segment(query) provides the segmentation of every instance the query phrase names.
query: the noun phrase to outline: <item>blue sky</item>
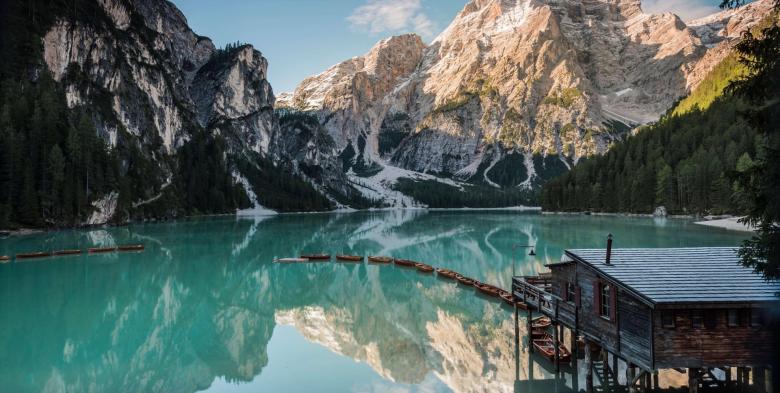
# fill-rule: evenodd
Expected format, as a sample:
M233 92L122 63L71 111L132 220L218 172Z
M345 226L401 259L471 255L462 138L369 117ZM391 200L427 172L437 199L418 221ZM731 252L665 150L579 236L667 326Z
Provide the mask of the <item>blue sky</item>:
M444 29L468 1L465 0L205 0L172 0L186 15L192 29L198 34L210 37L218 47L236 41L251 43L269 60L269 80L276 93L292 90L303 78L320 72L332 65L344 60L364 53L380 39L397 33L417 32L428 42ZM643 8L648 12L672 11L686 19L716 12L719 0L643 0Z

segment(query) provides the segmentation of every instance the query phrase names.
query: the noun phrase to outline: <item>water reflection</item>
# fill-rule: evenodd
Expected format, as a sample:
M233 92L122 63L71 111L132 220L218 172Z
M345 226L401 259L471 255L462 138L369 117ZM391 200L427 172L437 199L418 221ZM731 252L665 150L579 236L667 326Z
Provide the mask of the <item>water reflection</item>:
M526 341L519 342L516 356L512 310L451 282L393 266L325 264L289 265L271 264L272 259L310 252L381 254L418 259L508 288L512 269L511 243L536 244L537 258L521 255L516 270L527 275L542 269L545 263L558 260L564 247L599 247L606 232L617 233L622 246L738 244L740 235L690 226L688 222L669 220L659 227L651 220L543 216L511 213L476 213L393 211L342 215L305 215L234 219L228 217L85 231L69 231L2 240L0 254L37 250L144 242L148 248L141 254L86 255L0 266L0 365L0 386L12 392L106 392L231 390L260 383L268 391L313 391L383 391L394 389L417 391L494 392L526 391L530 383L573 387L573 376L556 381L543 360L529 361ZM310 360L310 367L292 373L273 364L284 360L285 348L298 348L297 358ZM327 356L350 359L338 368L326 366L338 361ZM323 347L329 355L317 355Z

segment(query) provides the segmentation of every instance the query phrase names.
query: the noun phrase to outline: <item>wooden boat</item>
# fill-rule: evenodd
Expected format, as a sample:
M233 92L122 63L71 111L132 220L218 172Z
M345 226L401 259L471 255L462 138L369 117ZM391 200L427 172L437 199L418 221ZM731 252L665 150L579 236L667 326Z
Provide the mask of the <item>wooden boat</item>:
M119 251L141 251L145 248L143 244L136 244L134 245L120 245L118 248Z
M431 273L435 270L434 269L432 266L422 263L416 263L415 266L417 269L419 271L423 273Z
M475 281L474 286L481 292L486 295L494 297L499 297L499 288L496 287L489 284L485 284L477 281Z
M363 256L345 255L336 255L336 259L337 261L346 262L362 262L363 260Z
M51 253L47 252L32 252L30 253L21 253L16 255L17 260L18 259L27 259L40 258L47 257L51 256Z
M456 280L457 278L458 273L455 272L451 270L442 268L437 268L435 269L439 277L448 278L446 279Z
M533 320L532 323L532 328L537 329L545 329L551 326L551 321L548 317L542 316L543 317L538 317Z
M469 286L473 286L475 282L474 280L464 276L460 274L457 274L456 277L457 281L461 284Z
M533 339L533 344L536 350L544 357L553 362L555 358L555 352L554 341L552 337L548 335L544 337L539 339ZM571 353L563 344L559 343L559 361L564 362L569 362L571 359Z
M77 255L82 253L82 251L77 249L67 249L65 250L59 250L54 252L53 255L58 256Z
M395 259L394 261L395 265L406 267L415 267L415 266L417 262L411 260L405 259Z
M9 263L11 260L10 256L2 255L0 255L0 264L7 263Z
M310 261L319 261L330 260L331 256L328 254L310 254L308 255L300 255L300 258L306 259Z
M102 247L100 248L89 248L88 251L90 253L107 253L116 251L116 247Z
M515 303L513 295L510 292L503 290L499 293L499 297L511 306L514 306L516 302Z
M367 260L371 263L381 263L385 264L393 262L393 260L391 257L379 256L369 256Z
M295 263L308 262L309 260L305 258L279 258L274 260L275 263Z

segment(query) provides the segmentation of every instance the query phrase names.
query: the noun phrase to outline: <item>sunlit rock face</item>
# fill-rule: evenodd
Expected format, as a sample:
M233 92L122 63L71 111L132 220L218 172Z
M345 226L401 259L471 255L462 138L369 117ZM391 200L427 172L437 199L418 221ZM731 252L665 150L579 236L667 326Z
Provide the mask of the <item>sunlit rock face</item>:
M570 166L586 155L603 153L619 135L612 122L634 125L657 120L674 102L697 86L703 76L729 52L725 49L744 30L758 22L772 1L762 0L735 11L723 12L689 24L672 14L649 15L642 11L638 0L594 1L522 0L481 0L470 2L434 41L423 48L418 37L404 36L383 40L367 55L350 59L302 82L293 93L285 96L284 105L316 111L341 150L354 149L357 162L365 163L373 161L416 171L467 179L474 174L482 163L486 165L511 150L559 157ZM380 56L385 46L405 56Z

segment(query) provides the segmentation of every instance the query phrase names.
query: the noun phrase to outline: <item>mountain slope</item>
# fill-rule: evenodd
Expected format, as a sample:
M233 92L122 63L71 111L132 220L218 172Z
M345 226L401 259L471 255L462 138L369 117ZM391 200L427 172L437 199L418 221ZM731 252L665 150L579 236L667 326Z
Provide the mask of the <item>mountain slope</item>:
M637 0L566 2L548 0L470 1L447 29L429 45L421 49L417 40L404 36L382 41L364 57L348 60L316 76L306 79L278 105L314 112L342 151L350 152L348 165L373 169L356 173L375 190L393 189L399 178L419 174L492 187L537 186L551 176L576 164L581 158L606 152L610 144L619 139L627 128L657 120L678 98L687 95L730 51L730 47L740 32L756 23L771 4L761 0L744 9L719 13L697 21L690 27L674 14L651 15L643 13ZM364 71L354 65L366 59L386 65L374 69L399 69L404 71L382 80L396 80L394 88L364 89L360 83ZM493 170L498 167L514 173L512 184L499 185ZM388 45L396 54L407 51L415 54L398 59L386 59L375 55ZM420 58L414 67L408 62Z
M0 123L0 145L14 147L18 152L0 159L0 166L6 169L0 179L0 189L30 190L26 195L4 192L0 196L0 226L17 225L36 226L96 224L138 218L174 216L182 214L231 212L239 208L266 206L281 211L319 210L332 209L337 203L325 189L332 190L346 201L361 200L347 182L336 155L319 158L317 164L327 163L328 175L311 176L298 169L302 160L284 149L300 136L283 126L273 109L275 98L266 77L267 60L250 45L236 44L218 50L209 39L193 33L182 13L170 2L159 0L104 0L82 1L74 8L58 3L39 0L26 2L4 2L2 52L7 61L2 68L2 111L31 114L36 107L52 107L52 101L62 102L59 118L51 120L51 134L43 140L34 138L37 131L29 122L30 115L13 117ZM67 193L49 182L54 172L46 160L55 147L64 153L61 161L74 168L89 165L67 142L71 126L97 137L99 142L89 142L105 157L100 172L111 172L110 179L97 183L75 172L63 174ZM56 213L41 205L73 205L64 213ZM36 161L28 163L19 158L31 155ZM28 98L18 102L12 101L21 95Z

